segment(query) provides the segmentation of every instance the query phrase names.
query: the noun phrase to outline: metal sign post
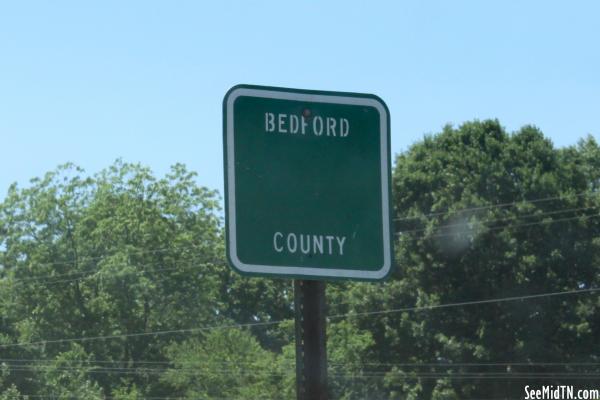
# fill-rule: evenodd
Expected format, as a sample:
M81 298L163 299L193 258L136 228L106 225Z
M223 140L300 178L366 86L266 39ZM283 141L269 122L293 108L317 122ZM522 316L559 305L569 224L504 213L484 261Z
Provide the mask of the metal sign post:
M298 400L327 400L327 368L326 345L325 296L325 282L309 280L294 280L295 322L296 358L296 384Z

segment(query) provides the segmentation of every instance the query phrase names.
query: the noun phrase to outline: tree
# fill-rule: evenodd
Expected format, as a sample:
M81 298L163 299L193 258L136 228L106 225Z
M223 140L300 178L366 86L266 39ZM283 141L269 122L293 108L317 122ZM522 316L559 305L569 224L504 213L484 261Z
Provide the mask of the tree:
M276 370L275 355L267 350L262 349L255 337L248 332L240 329L221 329L210 331L201 337L187 340L181 343L174 343L166 348L167 356L174 366L161 378L180 396L197 399L225 398L230 399L252 399L265 398L269 399L280 398L280 385L281 377Z
M500 298L598 287L600 244L598 181L600 149L591 137L572 148L557 150L535 127L525 127L512 135L507 134L497 121L474 121L455 129L447 125L439 135L427 137L397 157L393 180L395 230L400 232L396 246L398 267L390 281L382 285L355 285L347 293L350 311L400 308L414 305L422 307L473 300ZM595 362L599 356L598 296L581 294L408 312L358 318L360 329L369 329L376 343L377 360L390 365L385 383L392 398L491 398L521 396L523 374L529 374L531 385L566 382L567 373L584 373L585 369L571 365L521 365L539 362Z
M0 367L0 387L4 389L0 393L0 400L28 400L28 396L22 396L18 389L14 384L8 385L5 384L5 379L11 372L8 366L4 362Z
M569 383L568 377L579 376L578 385L593 386L600 354L600 300L597 294L584 291L598 288L600 277L600 148L591 136L572 147L557 150L536 127L525 127L510 135L495 121L475 121L428 136L397 157L392 181L397 268L385 283L328 283L327 290L329 312L328 343L330 386L333 399L411 399L520 398L525 377L530 385ZM171 396L294 399L295 389L293 321L293 294L290 281L240 277L225 267L222 223L217 194L196 184L194 174L177 164L165 178L155 178L148 168L120 161L90 178L79 168L67 164L22 188L13 185L0 206L0 357L4 362L0 383L0 399L20 399L36 396L136 399ZM459 303L567 291L579 293L468 304ZM284 321L241 329L237 324Z
M74 344L71 350L61 353L50 363L33 365L32 368L35 371L38 378L37 382L40 388L40 392L49 397L62 400L67 400L72 399L74 395L91 400L100 400L104 398L100 387L91 376L95 372L94 367L90 365L91 357L86 354L82 346Z
M52 360L70 348L70 342L55 342L40 346L8 346L12 343L92 336L114 336L108 340L82 341L83 351L104 362L112 361L115 367L136 368L138 361L163 361L162 349L177 335L150 336L134 334L154 331L186 329L220 322L217 276L224 267L221 226L216 193L195 184L195 175L177 164L165 178L155 179L147 168L118 161L113 166L93 177L82 177L83 171L72 165L66 165L40 179L33 179L29 188L20 189L14 184L0 207L0 244L2 329L3 355L16 359ZM164 394L154 376L138 373L125 375L130 382L144 388L144 393ZM31 370L10 375L10 383L44 393ZM94 379L108 395L124 375L118 371L94 375Z

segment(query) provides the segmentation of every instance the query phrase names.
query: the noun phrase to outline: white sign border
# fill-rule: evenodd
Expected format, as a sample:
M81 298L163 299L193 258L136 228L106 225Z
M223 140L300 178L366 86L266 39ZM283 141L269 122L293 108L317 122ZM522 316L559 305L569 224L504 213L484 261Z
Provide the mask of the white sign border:
M227 168L228 222L229 257L234 267L243 272L251 273L341 278L350 278L376 280L381 279L387 275L392 265L391 254L389 211L388 148L388 113L386 107L379 101L374 98L334 95L300 93L291 91L284 91L243 87L238 87L231 90L228 94L226 105ZM329 269L321 267L300 267L277 265L245 264L237 257L236 205L235 200L235 168L234 145L234 118L233 109L236 99L243 96L307 102L330 103L373 107L379 111L380 119L381 184L382 196L382 215L384 258L382 267L375 271L348 269Z

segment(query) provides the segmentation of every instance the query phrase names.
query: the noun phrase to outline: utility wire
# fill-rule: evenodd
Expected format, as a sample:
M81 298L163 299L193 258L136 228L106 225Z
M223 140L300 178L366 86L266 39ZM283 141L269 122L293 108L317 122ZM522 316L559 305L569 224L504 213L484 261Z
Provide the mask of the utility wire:
M41 345L60 343L81 342L98 340L117 339L122 339L131 337L152 336L158 336L172 334L197 333L207 331L222 329L227 329L253 327L275 325L288 320L280 320L276 321L268 321L240 324L218 325L195 328L179 329L123 334L96 336L73 338L67 338L48 340L44 340L32 342L25 342L10 344L4 344L0 345L0 348L4 348Z
M486 206L473 207L454 210L450 210L443 212L433 212L416 216L395 218L394 221L416 219L426 217L444 215L452 213L461 213L469 211L473 211L486 209L506 207L513 205L527 203L535 203L561 199L567 199L571 197L576 197L597 195L597 193L584 192L579 194L569 195L564 195L526 200L495 204ZM77 263L83 263L91 261L99 261L118 254L118 253L108 255L95 257L81 257L81 259L76 259L65 261L48 262L40 263L35 263L36 266L71 265ZM117 249L117 251L130 252L141 254L151 254L176 251L180 245L174 245L156 249L143 249L129 248ZM187 249L194 250L193 247L184 246L180 249L186 250Z
M552 211L516 216L500 218L488 220L475 221L485 225L495 222L499 222L524 219L526 218L541 217L552 215L560 214L568 212L581 211L598 208L600 205L596 206L582 207L575 208L554 210ZM464 227L471 223L467 221L459 223L447 224L440 225L433 228L440 230L448 228L459 227ZM422 228L418 229L404 230L398 232L403 234L410 233L414 233L427 231L430 228Z
M503 218L486 221L482 221L482 226L487 227L487 231L493 231L510 228L548 224L559 222L563 222L578 219L588 219L600 216L600 214L582 215L545 221L541 221L519 224L509 224L504 226L494 227L488 227L485 225L491 222L514 220L533 217L540 217L567 212L584 210L596 208L600 206L594 206L590 207L586 207L566 209L514 217ZM77 278L51 281L47 284L67 283L80 280L102 271L97 268L87 270L60 274L51 274L25 278L11 279L10 283L20 284L33 281L39 281L48 280L65 276L80 276ZM402 235L427 231L429 228L422 228L395 232L396 235ZM442 230L448 228L465 226L469 223L455 223L457 224L440 225L434 229ZM216 265L223 264L224 260L218 259L210 260L198 258L204 264L212 264ZM464 232L453 232L449 233L439 233L430 237L439 237L454 236L466 233ZM178 269L180 267L169 267L151 270L152 271L162 271ZM139 273L144 272L146 267L151 267L151 264L140 266L144 269L139 269L133 273ZM57 266L64 263L56 262ZM38 265L53 265L51 263ZM101 259L110 257L106 256Z
M383 366L416 367L436 367L447 368L470 367L505 367L509 366L522 367L555 367L576 366L585 367L600 366L600 363L592 362L511 362L447 362L433 363L429 362L425 363L418 362L392 363L385 363L367 362L365 363L360 363L361 366ZM346 365L344 364L328 363L328 365Z
M580 219L584 220L594 218L600 216L600 212L599 214L582 215L557 219L546 221L540 221L518 224L512 224L496 227L486 227L488 228L486 232L501 230L539 225L544 225L575 220ZM102 271L95 268L90 274L77 278L52 281L46 284L68 283L84 279ZM461 235L467 234L465 232L453 232L449 233L440 233L429 236L431 238L436 238ZM218 265L223 263L223 260L205 260L205 258L201 264L211 264ZM59 275L50 276L47 278L43 276L41 277L24 278L24 279L37 280L51 279ZM178 267L167 267L160 269L155 269L150 271L154 271L175 270L180 268ZM403 231L395 232L396 235L403 235L407 233L416 233L417 229L412 231ZM441 229L453 226L453 225L443 225L437 228ZM145 268L141 270L132 271L134 273L140 273L145 272ZM12 282L20 283L23 280L13 280ZM83 274L83 272L78 273L73 273L77 275ZM593 209L597 207L589 207ZM148 265L143 266L144 267L148 267ZM424 231L425 229L418 231Z
M91 371L109 373L113 372L117 373L121 372L149 373L180 372L196 372L200 371L197 367L193 368L189 367L173 367L159 368L137 367L104 367L82 366L59 366L52 364L43 365L33 364L17 364L11 365L3 364L5 368L12 370L46 370L69 371ZM432 374L443 375L451 374L452 375L560 375L564 376L579 375L600 375L600 370L594 371L577 371L573 372L547 371L538 372L524 371L421 371L398 369L393 370L361 370L360 372L364 374L376 374L401 373L421 375L428 375ZM261 370L255 361L253 364L243 363L231 363L237 366L244 365L245 369L221 368L210 368L210 373L227 373L231 372L242 373L254 373ZM347 364L336 364L340 367L347 367ZM330 365L330 370L334 371L338 369ZM248 369L247 365L252 365L252 369ZM200 364L200 366L208 366L205 364Z
M468 211L475 211L507 207L515 205L520 205L530 203L536 203L564 199L568 199L571 197L578 197L596 195L596 193L584 192L572 195L563 195L539 198L529 200L525 199L517 201L487 205L488 206L479 206L466 208L455 210L449 210L441 212L432 212L424 214L394 218L394 221L398 221L432 217L437 216L467 212Z
M398 308L386 310L372 311L341 314L328 316L327 319L336 319L348 317L379 315L394 313L414 311L425 311L437 309L484 304L507 302L513 301L534 299L538 298L559 296L572 294L589 293L600 291L600 288L589 288L587 289L580 289L569 291L554 292L520 296L515 296L483 300L457 302L426 306L414 307Z
M576 366L585 367L600 366L600 362L538 362L534 361L530 362L517 361L513 362L508 361L500 362L449 362L445 361L436 363L428 362L381 363L377 362L367 362L355 364L362 366L386 366L412 367L416 368L425 367L455 368L460 367L503 367L507 366L524 367L555 367ZM176 364L181 365L204 365L205 361L156 361L134 360L73 360L73 362L84 364L135 364L165 366ZM41 364L48 363L53 364L58 360L52 359L16 359L2 358L0 363L26 363ZM242 360L230 361L220 361L212 360L211 364L233 365L244 364L254 364L256 361L246 361ZM337 363L327 362L331 366L345 366L345 363ZM294 363L296 359L283 359L287 362ZM118 368L139 368L126 366Z
M29 282L41 282L46 285L74 282L101 275L106 271L97 268L87 272L83 272L68 274L50 275L46 275L28 278L25 283L22 278L9 281L10 283L14 283L16 286L23 285ZM133 274L140 274L146 272L157 272L175 270L179 270L180 268L195 267L202 265L205 266L209 264L217 265L223 261L208 260L201 258L196 259L201 262L196 262L193 260L187 260L189 264L182 263L177 266L160 268L151 268L153 264L147 264L139 266L130 264L123 264L122 267L132 267L136 269L130 272ZM68 276L71 275L83 275L76 278L68 279L61 279L53 280L54 278L62 276Z
M58 261L38 263L34 263L28 260L21 263L39 266L72 265L77 263L80 264L92 261L100 261L118 255L122 252L126 254L130 252L138 254L157 254L171 251L192 250L200 250L190 246L182 246L174 244L176 245L155 249L133 248L127 248L117 249L114 253L102 256L92 257L83 257L66 261ZM27 279L26 277L21 279Z
M488 227L487 232L508 229L539 225L546 225L560 222L564 222L573 220L582 219L582 220L594 218L600 216L600 213L596 214L588 215L583 215L558 219L555 219L547 221L540 221L528 223L516 224L509 224L504 226L494 227ZM467 232L453 232L451 233L444 233L436 234L429 236L432 238L444 237L461 235L465 235ZM400 231L394 233L397 235L402 235L404 232Z
M22 397L34 398L39 399L46 399L50 400L54 399L67 400L89 400L89 397L84 397L72 394L66 396L62 394L59 396L48 395L28 394L22 394L18 394ZM199 398L185 397L175 397L153 396L145 396L141 399L146 400L204 400ZM122 399L122 397L102 396L102 400L113 400ZM212 397L211 395L211 399L216 400L240 400L242 399L237 399L217 397ZM260 396L257 400L261 400Z
M80 342L111 339L122 339L130 337L151 336L156 336L181 333L196 333L221 329L245 328L263 326L270 326L279 324L283 322L289 321L289 319L247 323L243 324L235 324L208 326L196 328L180 329L146 332L85 337L55 339L7 344L0 345L0 348L6 348L52 344L59 343ZM600 288L589 288L568 291L544 293L532 295L516 296L483 300L469 301L433 305L401 308L364 312L354 312L327 316L327 320L349 317L353 317L388 314L401 312L418 311L427 311L437 309L484 304L524 300L565 295L598 292Z
M354 373L329 371L328 375L334 377L391 377L408 379L421 378L475 379L492 379L551 378L574 379L587 379L600 377L600 372L477 372L420 372L397 370L389 371L358 371ZM94 369L72 367L68 368L64 367L33 367L8 368L13 371L23 372L32 371L55 371L68 372L75 371L79 372L84 371L89 374L134 375L160 375L166 372L187 375L201 375L203 371L196 369L167 369L161 370L153 369L141 370L120 370ZM294 373L291 371L284 371L278 372L266 370L263 374L254 369L250 370L241 369L236 371L229 369L210 369L204 373L223 375L242 375L257 376L257 371L260 375L269 376L278 376L282 377Z
M458 380L494 380L501 381L524 380L528 380L546 378L546 379L551 378L563 380L593 380L600 378L600 374L588 376L575 375L573 376L562 376L558 375L546 376L516 375L517 374L501 376L465 376L446 374L441 374L439 375L429 375L425 376L417 375L395 376L396 379L413 380L417 378L422 379L428 379L435 380L439 379ZM328 376L356 379L377 379L390 378L389 374L371 375L349 374L351 375L334 375L328 374Z
M547 371L539 372L516 371L422 371L392 369L394 370L361 370L360 373L364 375L399 374L408 374L422 376L436 375L469 376L501 376L506 375L515 376L520 375L541 376L545 376L549 375L554 376L600 376L600 371L554 372ZM4 365L5 368L18 371L34 370L65 371L81 371L101 373L141 373L188 372L197 373L202 370L196 368L181 368L177 367L167 368L141 368L135 367L131 368L105 367L96 368L87 366L67 366L45 365L24 364L22 365ZM220 373L227 374L233 372L240 374L261 372L255 364L252 369L212 368L208 370L211 373ZM288 371L274 373L278 375L284 374ZM335 375L336 368L330 368ZM263 369L267 370L268 366Z

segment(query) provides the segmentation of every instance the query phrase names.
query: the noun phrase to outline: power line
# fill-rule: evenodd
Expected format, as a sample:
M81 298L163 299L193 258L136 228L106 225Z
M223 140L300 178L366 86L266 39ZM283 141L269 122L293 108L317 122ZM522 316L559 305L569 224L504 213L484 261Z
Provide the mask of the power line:
M432 217L433 216L439 216L454 213L461 213L469 211L476 211L497 208L507 207L519 204L530 203L536 203L549 201L563 199L569 199L570 195L558 195L560 196L555 196L540 198L529 200L525 199L511 202L494 204L485 206L479 206L466 208L455 210L449 210L442 212L432 212L415 216L410 216L394 218L394 221L398 221ZM572 195L572 197L578 197L595 195L597 193L584 192Z
M564 380L588 380L600 378L600 373L596 374L583 375L579 374L569 375L552 374L546 375L540 375L522 374L510 373L512 374L500 375L487 375L475 374L471 375L435 374L427 375L411 374L394 376L394 378L406 380L423 379L434 379L463 380L496 380L500 381L523 380L527 380L549 378ZM375 379L390 378L390 373L372 374L361 374L357 373L343 375L327 374L331 377L336 377L358 379Z
M509 362L505 361L506 362L445 362L435 363L429 362L423 363L419 362L391 363L376 363L372 362L360 363L361 366L383 366L418 367L436 367L447 368L470 367L506 367L510 366L521 367L557 367L576 366L583 367L600 366L600 363L596 362L515 362ZM343 364L327 363L330 365L345 365Z
M518 224L510 224L498 227L488 227L487 232L513 228L517 228L531 226L549 224L574 220L579 219L590 219L600 216L600 213L597 214L585 215L555 219L548 221L540 221ZM82 277L64 280L59 280L47 284L66 283L80 280L99 272L101 271L96 268L88 275ZM454 236L465 234L465 232L453 232L451 233L442 233L431 235L431 238ZM40 277L25 278L17 280L13 280L12 282L21 283L22 280L42 280L46 279L44 276ZM223 263L223 260L207 260L203 259L203 264L213 264L217 265ZM403 231L395 232L396 235L402 235L408 233L415 233L420 231L424 231L427 229L419 229L421 230ZM437 228L442 229L454 226L464 226L464 224L441 225ZM168 270L172 269L174 270L180 267L169 267L167 268L153 270L155 271ZM545 214L550 214L560 212L558 211L552 211L554 212L540 214L537 216L542 216ZM61 275L48 275L48 279L60 276ZM137 270L133 273L140 273L146 270ZM72 274L76 275L84 274L86 272L80 272ZM598 207L588 207L579 209L587 209L596 208ZM566 210L563 212L578 210L576 209L571 209L570 210ZM141 267L147 267L151 265L149 264ZM514 218L518 220L520 218Z
M207 331L222 329L247 328L252 327L276 325L283 322L289 321L289 319L240 324L220 325L195 328L169 330L98 336L44 340L31 342L24 342L0 345L0 348L5 348L63 343L113 339L122 339L130 337L151 336L156 336L181 333L197 333ZM427 311L436 309L483 304L513 301L574 294L588 293L600 291L600 287L567 291L544 293L532 295L516 296L483 300L468 301L425 306L411 307L355 313L356 312L327 316L328 320L341 318L387 314L393 313L415 311Z
M524 218L541 217L569 212L580 211L599 208L600 204L599 206L594 206L563 209L555 210L547 212L527 214L527 215L507 217L482 221L477 221L483 224L488 224L494 222L499 222L524 219ZM434 228L440 230L455 227L462 227L466 226L470 222L462 222L462 223L444 224ZM419 229L404 230L397 232L404 234L408 233L412 233L423 232L428 230L428 228L421 228Z
M25 372L26 371L63 371L67 372L74 371L84 371L91 374L112 374L117 375L158 374L162 374L166 372L176 372L184 374L193 374L202 371L197 368L189 368L185 369L177 368L106 368L80 367L64 367L48 365L44 366L28 365L21 365L19 366L5 366L8 370ZM232 373L243 375L256 374L259 370L254 365L252 369L241 369L235 370L230 368L226 369L215 369L206 370L212 374L232 375ZM275 373L268 371L267 375L285 375L285 372Z
M594 218L600 216L600 212L599 214L583 215L558 219L554 219L549 221L541 221L528 223L518 224L511 224L503 226L497 227L488 227L487 232L500 230L507 229L524 227L528 226L543 225L551 224L560 222L564 222L572 220L583 219L581 220ZM463 235L466 233L464 232L455 232L451 233L444 233L432 235L429 237L433 238ZM404 233L400 231L401 232L395 232L396 235L401 235Z
M52 274L20 279L14 279L7 281L16 285L22 285L31 282L49 281L44 284L67 283L82 280L107 271L98 268L86 270L86 271L52 275ZM215 260L199 257L196 259L185 260L190 264L178 264L178 266L159 268L152 268L153 264L136 265L132 264L123 264L122 267L132 267L136 269L130 272L137 274L145 272L156 272L172 270L178 270L181 266L185 267L196 266L200 264L208 265L209 264L217 265L223 262L222 260ZM80 275L84 275L76 278L52 280L52 279L64 276L77 276ZM195 263L195 261L202 261L199 263Z
M359 363L356 365L365 366L389 366L412 367L436 367L445 368L468 367L476 367L480 366L489 367L503 367L507 366L532 367L554 367L577 366L583 367L590 366L600 366L600 362L541 362L537 361L525 362L521 361L483 362L457 362L446 361L442 362L408 362L390 363L368 362ZM149 365L170 365L174 364L183 365L202 365L205 361L158 361L136 360L77 360L73 362L84 364L116 364L125 363ZM16 359L2 358L0 362L17 363L54 363L58 360L52 359ZM230 361L218 361L214 360L210 363L226 365L249 364L253 364L255 361L246 361L242 360ZM347 364L329 362L328 365L343 366ZM295 362L295 359L286 359L284 360L291 363ZM118 367L121 368L138 368L136 367Z
M584 220L594 218L600 216L600 213L596 214L586 215L582 215L571 217L567 217L558 219L554 219L549 221L541 221L528 223L516 224L511 224L504 226L496 227L492 227L488 228L488 232L491 231L496 231L506 229L518 228L539 225L547 225L562 222L577 220ZM436 236L438 237L449 236L454 234L441 234Z
M600 376L600 371L554 372L545 371L541 372L509 371L421 371L393 369L388 371L376 370L360 370L359 373L366 376L370 376L397 374L405 374L411 376L540 376L544 377L553 376L560 376L564 377L575 376ZM4 365L5 368L15 371L84 371L88 373L123 374L159 374L167 372L186 373L194 373L205 372L196 368L139 368L135 367L129 368L117 368L103 367L99 368L79 366L29 365ZM252 369L212 368L205 371L218 374L254 374L261 371L258 365L254 365ZM270 371L266 366L263 370L269 373L267 375L285 375L287 371L278 372ZM329 368L334 376L337 373L334 368Z
M60 396L48 395L28 394L24 394L18 393L23 397L33 398L40 399L46 399L75 400L89 400L89 397L84 397L72 394L66 395L61 394ZM144 400L193 400L196 398L186 397L175 397L153 396L145 396L141 398ZM103 396L101 398L104 400L114 400L121 399L121 397ZM231 398L216 397L211 396L210 398L214 400L235 400ZM262 398L258 398L259 400Z
M63 276L80 276L76 278L50 281L45 284L52 284L67 283L81 280L94 275L102 271L97 268L84 271L61 274L50 274L41 276L26 278L14 279L9 282L19 284L23 284L27 282L34 282L48 280ZM518 224L513 224L497 227L488 227L487 232L505 229L539 225L556 223L579 219L590 219L600 216L600 214L582 215L552 220ZM560 210L530 216L542 216L571 211L598 208L596 207L586 207L584 208ZM454 236L464 234L464 232L454 232L450 233L442 233L431 235L432 238L441 237ZM396 235L401 235L426 231L428 228L403 231L395 232ZM199 258L203 264L212 264L217 265L223 263L223 260L208 260ZM179 267L167 267L156 269L147 269L154 272L179 269ZM442 225L437 228L442 229L458 226L464 226L467 224L451 224L449 225ZM140 266L144 269L133 271L133 273L140 273L145 272L147 267L152 267L151 263ZM505 220L521 219L519 216L514 218L500 219L495 221ZM486 221L486 223L494 221Z
M335 319L347 317L352 317L376 315L414 311L426 311L436 309L485 304L505 302L557 296L573 294L590 293L600 291L600 288L589 288L587 289L579 289L570 291L554 292L531 295L515 296L483 300L457 302L426 306L414 307L399 308L387 310L382 310L366 312L350 313L328 316L327 319Z
M157 336L182 333L197 333L207 331L222 329L227 329L253 327L275 325L288 320L279 320L277 321L270 321L250 323L241 324L219 325L195 328L178 329L147 332L142 332L126 334L120 334L97 336L73 338L67 338L48 340L44 340L32 342L25 342L9 344L4 344L0 345L1 348L42 345L59 343L80 342L99 340L116 339L122 339L131 337L150 336Z
M357 371L352 373L331 371L327 375L334 377L391 377L409 379L421 378L468 379L518 379L527 378L531 379L538 378L587 379L600 377L600 372L483 372L462 372L458 371L446 372L420 372L397 370L387 371ZM91 374L134 375L146 374L151 375L160 375L166 372L187 375L199 375L206 373L221 375L249 375L254 377L257 373L266 376L284 376L291 375L292 371L284 371L278 372L267 370L263 373L255 368L251 370L245 369L234 370L230 369L212 369L205 371L194 369L146 369L124 370L93 369L77 367L52 367L24 366L15 368L8 368L9 370L22 372L29 371L41 371L45 370L66 372L75 371Z
M159 368L142 367L134 366L112 367L87 365L71 366L56 365L56 360L42 363L25 363L3 364L3 367L13 370L25 370L29 369L44 370L81 370L103 372L137 371L143 373L174 371L199 371L198 366L207 367L206 361L188 362L169 362L169 365ZM524 371L433 371L429 372L425 371L403 370L361 370L361 373L382 373L397 372L416 374L458 374L463 375L480 374L484 375L505 374L527 374L538 375L542 374L563 375L585 374L589 373L600 374L600 370L596 371L563 372L557 371L530 372ZM444 365L427 363L419 364L400 363L396 364L376 363L357 363L355 367L373 366L413 368L417 367L438 368L464 368L466 364ZM210 372L222 372L241 371L230 367L233 366L243 366L247 368L252 364L253 370L241 370L245 372L254 372L258 366L256 361L249 361L239 360L228 362L211 361L210 365L216 364L220 368L210 368ZM513 367L545 367L549 364L541 364L535 365L519 363L497 364L476 363L468 365L468 367L478 366ZM562 367L575 365L581 367L599 367L599 363L582 364L577 363L573 364L557 364ZM329 364L331 370L335 370L339 367L348 367L346 363ZM85 360L71 360L72 363L85 364ZM196 367L177 367L173 364L192 365ZM288 363L294 360L283 360Z
M84 256L78 259L74 259L66 261L58 261L38 263L33 263L29 260L20 262L39 267L44 266L67 265L80 264L92 261L101 261L120 254L116 252L108 255L93 257L86 257ZM121 251L125 253L131 252L139 254L155 254L180 250L200 250L190 246L184 246L174 245L156 249L132 248L117 249L117 251ZM29 279L27 278L19 278L22 279ZM94 272L94 269L90 270Z
M455 210L450 210L443 212L434 212L412 217L407 217L395 218L394 221L415 219L425 217L444 215L452 213L460 213L468 211L472 211L495 208L507 207L513 205L527 203L535 203L561 199L569 199L570 195L561 195L549 197L495 204L492 205L466 208ZM130 252L141 254L152 254L175 251L179 248L183 250L189 249L194 251L193 247L175 245L156 249L125 248L121 249L117 249L117 251ZM74 259L66 261L59 261L39 263L35 263L36 266L71 265L77 263L83 263L91 261L100 261L116 255L119 253L94 257L81 257L81 259ZM590 196L598 194L596 193L584 192L572 195L572 197ZM552 212L539 214L541 215L554 213ZM564 212L568 210L579 210L577 209L565 209ZM22 280L35 278L20 278ZM591 206L588 208L594 208L598 206ZM79 272L73 274L86 273L84 272ZM405 233L411 232L409 231L402 231ZM59 275L70 275L70 273ZM560 213L560 210L555 211ZM586 209L586 207L579 209ZM219 262L223 262L221 259Z

